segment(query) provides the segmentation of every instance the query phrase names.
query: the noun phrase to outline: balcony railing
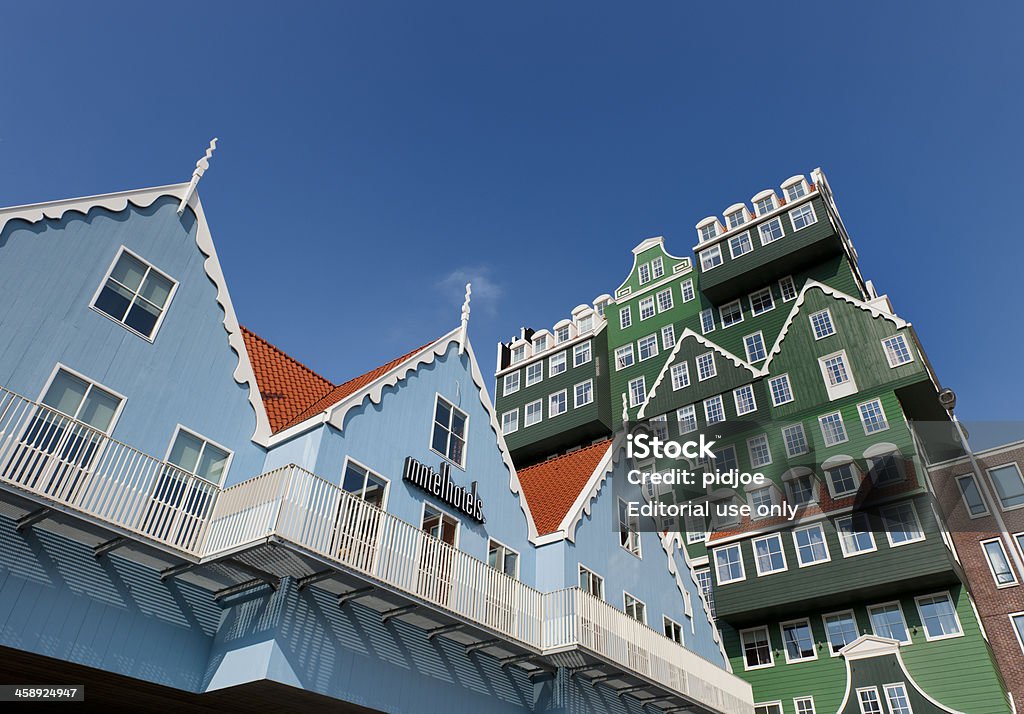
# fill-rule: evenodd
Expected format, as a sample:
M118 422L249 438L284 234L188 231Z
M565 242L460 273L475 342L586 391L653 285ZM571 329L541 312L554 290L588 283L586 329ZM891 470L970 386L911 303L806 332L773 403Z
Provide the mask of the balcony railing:
M544 594L295 465L284 466L223 490L204 480L117 441L79 421L0 387L0 481L56 504L188 555L197 562L214 560L272 539L289 543L324 561L483 627L542 655L578 648L725 714L749 714L752 710L749 685L599 599L574 588ZM740 690L745 698L729 693Z

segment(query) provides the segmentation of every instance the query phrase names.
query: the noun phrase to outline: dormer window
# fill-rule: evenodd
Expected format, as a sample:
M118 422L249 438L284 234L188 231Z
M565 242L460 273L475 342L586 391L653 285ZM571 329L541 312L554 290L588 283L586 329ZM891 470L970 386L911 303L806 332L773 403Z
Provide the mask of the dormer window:
M607 303L602 301L595 304L595 310L599 316L603 318L605 315Z
M709 217L697 225L697 228L700 242L706 242L716 238L719 234L719 227L720 225L717 219L713 217Z
M593 328L594 319L593 315L587 315L579 320L578 325L578 332L581 334L591 331Z
M758 216L766 215L777 208L776 197L774 193L768 193L768 194L755 199L754 202L755 209Z
M555 339L556 343L562 343L568 341L570 338L570 328L568 325L564 325L555 329Z
M782 186L786 196L787 202L792 202L808 194L808 190L806 182L802 176L797 176L792 178Z
M639 283L642 285L650 282L651 278L651 272L649 264L646 263L639 266Z
M547 349L548 345L548 335L544 334L545 335L536 336L533 341L534 349L535 354Z
M745 207L741 203L734 210L730 210L725 213L726 225L729 231L744 224L747 220L747 212Z
M525 358L525 345L519 345L521 346L514 347L511 352L511 359L512 365L521 361Z
M657 257L652 261L651 265L653 277L654 279L658 279L664 275L664 268L663 261L662 257Z

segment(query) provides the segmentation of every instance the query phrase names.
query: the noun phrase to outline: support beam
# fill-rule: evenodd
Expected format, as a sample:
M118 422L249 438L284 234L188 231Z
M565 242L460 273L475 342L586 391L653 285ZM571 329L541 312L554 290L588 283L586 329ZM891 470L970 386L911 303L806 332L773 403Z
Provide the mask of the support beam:
M621 673L617 673L615 674L610 674L598 676L590 679L589 682L592 686L623 677L624 675Z
M199 567L202 564L198 563L185 562L178 565L165 569L159 573L161 580L165 581L169 579L177 577L194 569Z
M218 601L234 595L243 593L260 588L268 587L268 583L259 578L255 578L245 582L230 586L222 589L214 593L214 600Z
M352 601L368 595L377 590L373 585L361 588L357 588L338 595L338 605L343 606Z
M526 662L534 658L535 655L531 654L524 654L508 657L500 660L501 667L505 669L511 666L519 663Z
M229 558L221 561L226 566L234 568L263 581L276 591L281 583L279 578L265 571L233 558Z
M622 689L616 690L616 693L620 698L628 694L630 694L648 689L647 685L640 685L636 686L628 687Z
M673 695L663 695L652 698L640 700L641 705L644 706L661 703L677 699L677 697ZM664 714L664 712L659 713Z
M431 629L427 631L428 640L432 640L439 636L455 632L462 629L466 626L460 622L451 624Z
M16 521L16 531L20 532L46 519L51 514L51 509L44 507L27 514Z
M419 608L418 604L413 603L395 608L381 613L381 620L382 624L386 624L389 620L414 611Z
M98 559L110 552L128 543L128 539L125 537L116 537L94 547L94 557Z
M333 570L326 570L302 577L297 582L297 589L300 591L312 585L329 578L337 572Z
M467 654L470 654L479 650L485 649L502 643L504 640L496 639L489 639L466 645L465 649Z

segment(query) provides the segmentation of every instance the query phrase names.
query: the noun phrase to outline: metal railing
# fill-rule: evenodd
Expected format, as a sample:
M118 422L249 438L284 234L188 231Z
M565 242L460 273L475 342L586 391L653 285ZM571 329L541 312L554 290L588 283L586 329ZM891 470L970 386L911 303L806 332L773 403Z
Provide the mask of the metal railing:
M544 594L294 464L278 468L223 490L204 480L124 444L79 421L0 387L0 481L185 553L201 561L214 559L273 538L291 543L329 562L479 625L544 655L578 647L726 714L749 714L751 708L748 684L599 599L575 587ZM738 687L748 687L746 700L728 693Z
M60 505L67 506L106 522L198 557L205 530L219 489L209 482L115 440L106 434L49 407L36 403L0 387L0 480Z
M578 588L572 588L544 594L544 651L551 652L580 647L669 689L728 714L750 714L752 697L748 685L724 670L602 600ZM738 687L747 687L747 698L738 697L731 693Z

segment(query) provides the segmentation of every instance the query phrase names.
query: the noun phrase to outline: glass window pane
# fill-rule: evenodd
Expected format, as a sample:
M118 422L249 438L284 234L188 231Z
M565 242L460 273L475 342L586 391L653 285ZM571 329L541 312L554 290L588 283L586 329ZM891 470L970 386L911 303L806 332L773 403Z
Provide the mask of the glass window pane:
M386 491L386 481L378 477L371 473L367 474L366 486L364 494L364 500L378 507L383 507L384 496Z
M138 290L146 271L147 267L143 263L127 253L122 253L111 273L111 277L134 292Z
M85 394L88 389L88 383L70 374L63 370L59 370L42 400L44 404L69 416L76 417Z
M195 473L204 441L187 432L179 430L167 461L190 473Z
M134 296L132 292L112 281L108 281L96 299L95 307L105 313L118 320L123 320Z
M432 448L436 451L441 454L447 455L447 451L448 431L440 425L435 424L433 432L432 443Z
M228 461L229 455L226 451L210 444L207 442L195 474L210 481L219 484L221 480Z
M171 290L172 284L169 280L152 270L144 281L140 295L159 308L164 307Z
M89 392L82 406L78 419L101 431L105 432L109 429L121 399L97 387L93 387Z
M453 434L460 437L464 437L465 433L466 416L457 410L453 409L452 412L452 424L451 429Z
M1015 464L1011 464L1006 466L990 470L990 474L1000 499L1004 508L1024 505L1024 482Z
M130 310L124 320L124 323L129 327L146 336L151 336L155 327L160 314L159 309L143 300L137 300Z

